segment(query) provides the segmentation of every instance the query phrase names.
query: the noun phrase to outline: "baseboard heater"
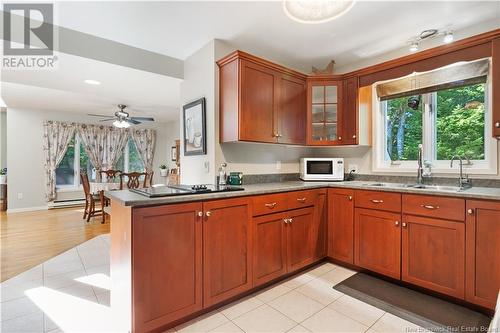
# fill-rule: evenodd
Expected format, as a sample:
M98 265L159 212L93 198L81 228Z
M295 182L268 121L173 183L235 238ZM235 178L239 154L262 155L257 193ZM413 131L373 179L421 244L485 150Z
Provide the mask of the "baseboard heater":
M82 199L71 199L69 200L56 200L48 204L48 208L51 209L74 207L84 206L86 200Z

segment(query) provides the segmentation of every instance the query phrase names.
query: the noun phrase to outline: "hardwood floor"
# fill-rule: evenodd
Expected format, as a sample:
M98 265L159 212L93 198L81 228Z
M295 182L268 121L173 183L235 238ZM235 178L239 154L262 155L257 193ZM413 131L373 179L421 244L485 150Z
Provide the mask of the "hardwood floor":
M5 212L0 213L1 269L0 281L4 281L49 259L87 240L104 233L110 233L109 217L104 225L99 217L93 218L88 224L82 218L84 208L76 207L74 208L56 209L44 211L6 214Z

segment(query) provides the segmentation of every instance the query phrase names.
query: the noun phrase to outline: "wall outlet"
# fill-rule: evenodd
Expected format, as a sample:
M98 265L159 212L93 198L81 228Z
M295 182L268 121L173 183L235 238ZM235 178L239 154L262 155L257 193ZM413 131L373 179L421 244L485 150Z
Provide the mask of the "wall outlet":
M18 200L22 200L23 198L23 193L17 193L17 196Z
M358 165L356 164L349 164L348 167L347 173L352 172L350 171L354 171L354 173L358 173Z
M205 173L209 173L210 171L210 165L209 161L205 161L204 163L204 167Z
M276 162L276 170L281 170L282 167L281 162L282 161L278 160Z

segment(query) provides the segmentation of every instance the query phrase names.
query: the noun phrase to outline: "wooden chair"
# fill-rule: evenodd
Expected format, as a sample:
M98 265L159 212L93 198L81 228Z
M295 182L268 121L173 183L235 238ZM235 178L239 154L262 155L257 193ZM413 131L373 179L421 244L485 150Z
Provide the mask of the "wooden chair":
M107 182L114 182L119 180L122 172L121 170L115 170L112 169L108 170L100 170L99 173L101 177L102 180L103 178L104 175L105 177Z
M90 186L88 176L86 173L81 173L80 177L82 185L84 190L85 198L85 206L83 218L89 223L91 217L102 216L102 222L100 223L105 223L105 214L104 210L105 200L103 191L100 191L99 194L92 194L90 191ZM101 207L101 209L96 209L96 204L99 204Z
M144 176L144 180L142 182L142 187L151 187L154 172L149 173L143 172L144 173L136 172L132 172L130 173L124 173L120 174L120 189L124 189L124 184L126 184L126 188L131 189L135 189L141 187L141 182L140 178ZM124 177L128 177L126 183L124 183Z

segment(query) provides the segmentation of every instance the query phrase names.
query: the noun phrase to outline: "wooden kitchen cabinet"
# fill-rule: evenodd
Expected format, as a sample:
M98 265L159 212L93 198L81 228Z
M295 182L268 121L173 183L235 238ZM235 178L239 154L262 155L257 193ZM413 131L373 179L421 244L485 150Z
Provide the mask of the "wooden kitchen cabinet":
M460 221L447 221L442 219L404 215L402 226L402 280L417 285L458 298L464 299L465 279L465 224Z
M466 223L466 288L465 299L470 302L483 306L494 310L500 286L500 202L472 200L467 200L466 205L467 212Z
M354 261L355 265L365 268L396 279L400 279L401 253L401 215L396 213L360 208L355 208L355 215L354 238Z
M492 111L493 116L492 117L493 124L492 125L493 133L493 137L500 138L500 88L498 88L500 85L500 38L495 38L497 39L492 40L492 59L493 57L492 66L492 71L491 75L492 81L492 87L496 87L492 91L492 97L493 101L491 105Z
M251 211L248 198L224 199L223 200L209 201L203 204L204 215L203 219L203 271L204 281L203 285L204 295L204 308L230 298L247 290L252 287L252 248L251 225Z
M343 80L343 102L342 117L341 134L341 138L340 142L345 145L356 145L358 142L358 77L354 76Z
M287 263L286 258L287 252L285 220L288 216L286 212L271 214L253 218L253 287L267 282L286 274L287 270Z
M315 216L313 222L312 240L312 244L313 258L317 260L323 259L327 253L328 227L328 198L327 189L317 190L317 195L315 211Z
M312 240L313 236L313 229L315 216L314 211L314 207L309 207L311 208L298 209L287 212L287 222L285 222L287 250L287 272L291 272L299 269L312 263L314 259L313 256Z
M341 114L342 106L342 81L336 80L312 79L307 80L307 135L306 139L307 145L334 145L341 144L342 136L341 138L340 129L342 122Z
M202 219L199 215L202 210L202 203L190 203L153 207L133 209L132 238L132 272L133 332L147 332L184 317L202 309L202 280L203 276L202 265Z
M240 51L235 51L217 62L219 67L220 85L220 142L227 142L243 141L269 143L300 144L305 144L306 98L306 75Z
M354 262L354 191L349 189L328 189L328 233L329 237L328 252L329 257L348 263L353 264Z

